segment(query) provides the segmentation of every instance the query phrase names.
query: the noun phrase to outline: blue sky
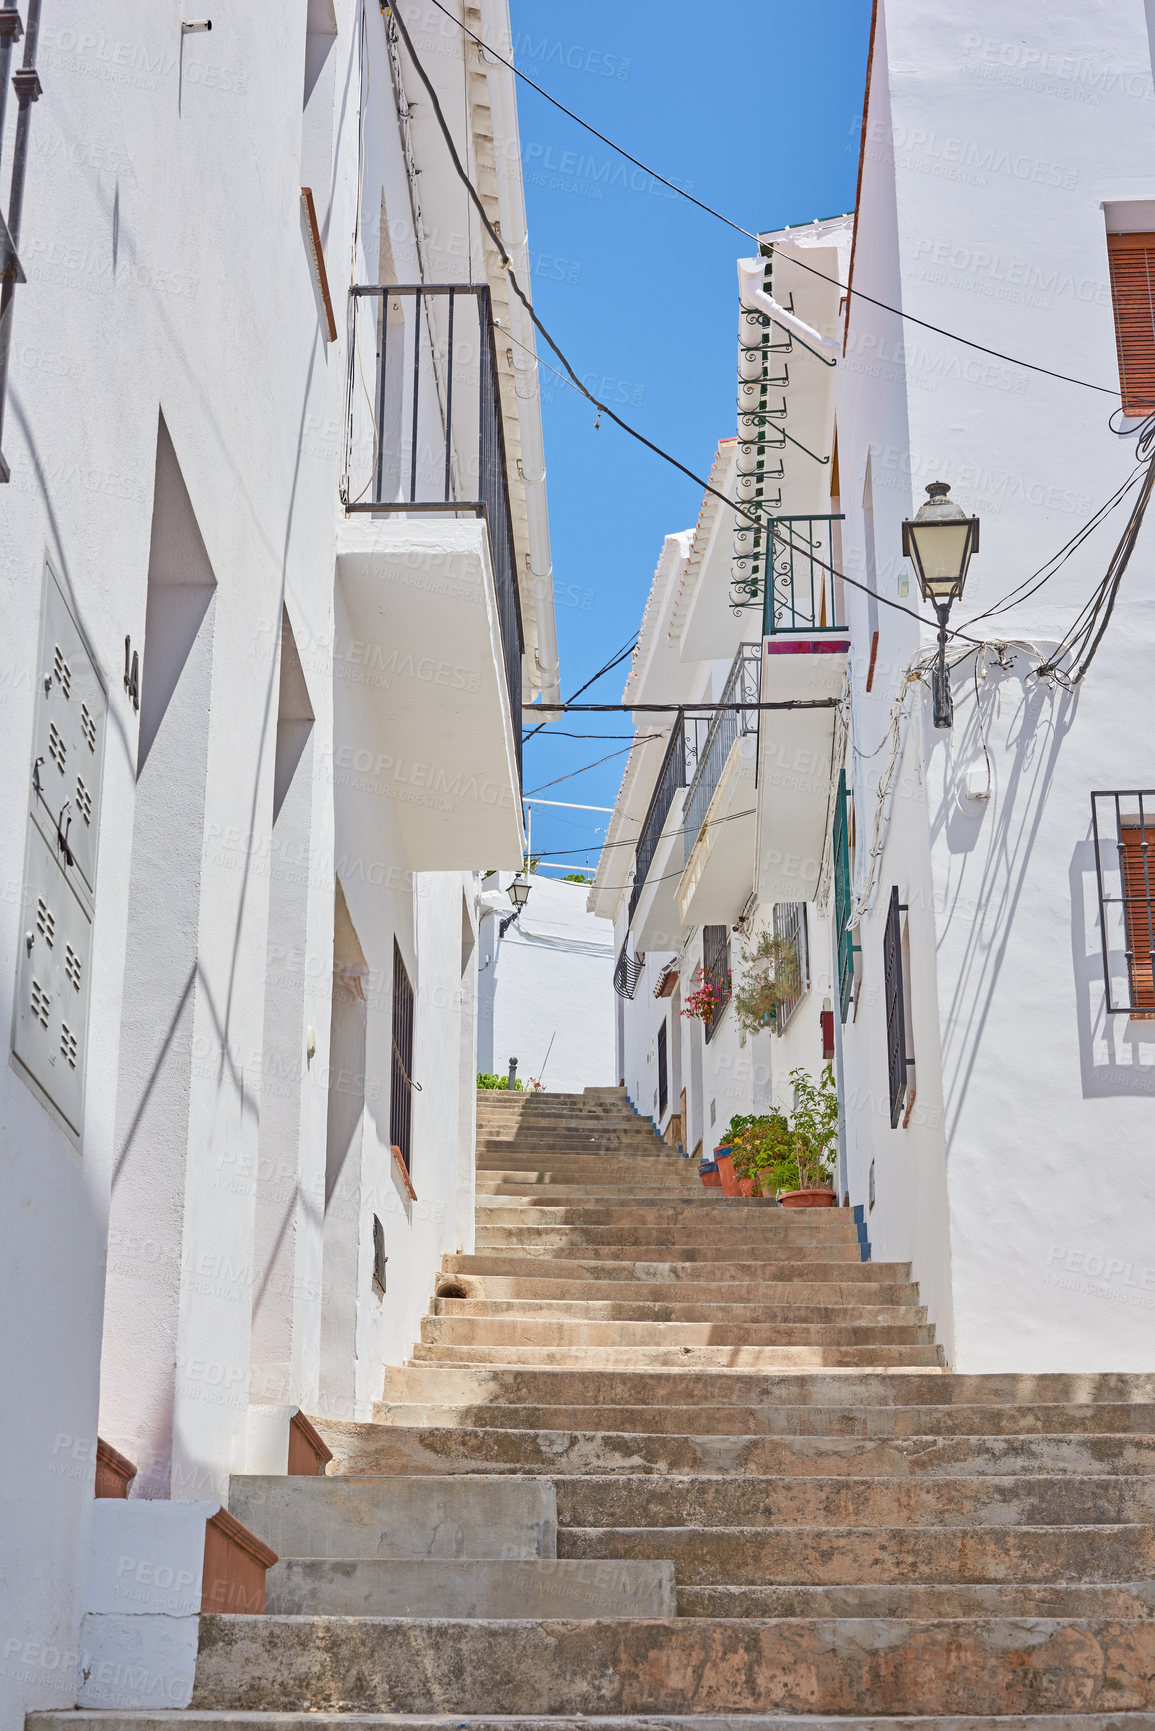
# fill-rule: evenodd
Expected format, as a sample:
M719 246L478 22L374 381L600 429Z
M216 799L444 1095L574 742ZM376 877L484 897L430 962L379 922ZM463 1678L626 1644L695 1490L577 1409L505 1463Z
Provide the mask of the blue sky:
M692 6L685 0L510 0L516 61L544 89L661 173L750 229L769 229L849 210L853 199L871 0L811 0L799 7L772 0ZM737 286L735 260L750 243L647 178L519 81L519 115L536 308L592 392L701 475L706 475L717 439L734 432ZM569 695L635 633L664 534L693 525L702 491L604 420L598 430L589 403L543 368L543 411L563 695ZM524 787L527 792L626 746L626 738L567 739L557 731L628 736L627 717L567 717L526 746ZM532 850L544 858L595 864L606 819L596 813L535 809ZM544 792L543 797L612 806L625 758L619 757ZM623 663L581 699L618 702L627 668Z

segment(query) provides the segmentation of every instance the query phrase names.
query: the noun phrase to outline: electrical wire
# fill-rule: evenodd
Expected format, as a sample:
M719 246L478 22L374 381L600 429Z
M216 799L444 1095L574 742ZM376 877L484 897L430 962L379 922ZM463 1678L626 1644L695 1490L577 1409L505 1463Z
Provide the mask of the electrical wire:
M677 195L734 231L754 241L761 253L766 253L767 245L758 234L699 199L640 160L561 102L481 38L439 0L433 0L433 4L492 58L505 66L556 108L610 148ZM976 350L1028 370L1104 394L1119 396L1118 389L1098 385L995 350L955 332L921 319L849 285L792 256L790 262L836 287L845 295L858 298L903 320Z
M633 652L638 640L637 634L632 639L578 689L563 706L549 706L551 710L568 707L576 697L586 690ZM546 726L547 722L542 722L523 735L523 746ZM538 709L541 705L528 705L527 709Z
M716 488L681 461L631 425L589 390L538 316L518 280L502 238L489 219L480 196L466 174L432 82L416 54L411 38L394 0L379 0L382 12L393 19L429 99L456 173L468 190L483 225L497 251L511 287L526 310L534 326L558 358L573 387L604 415L631 437L757 528L782 534L781 525L757 515ZM817 558L812 549L788 532L785 538L794 549L807 554L819 567L839 577L845 583L875 597L876 602L908 615L923 626L926 622L917 611L876 592L867 585ZM965 639L966 633L947 626L948 635Z
M530 790L522 798L527 798L564 782L632 751L637 744L645 743L653 739L665 738L665 735L656 733L639 736L629 745L602 758L559 777L550 782Z

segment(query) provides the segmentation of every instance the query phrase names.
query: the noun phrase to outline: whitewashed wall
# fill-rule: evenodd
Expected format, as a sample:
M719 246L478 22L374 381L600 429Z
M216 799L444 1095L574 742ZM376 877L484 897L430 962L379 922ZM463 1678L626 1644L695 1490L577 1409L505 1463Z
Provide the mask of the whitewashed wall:
M857 1104L849 1146L852 1199L865 1202L873 1160L876 1202L868 1224L876 1258L910 1258L948 1353L959 1369L1148 1369L1155 1282L1149 1245L1155 1206L1150 1160L1155 1054L1147 1024L1105 1015L1090 839L1091 789L1152 786L1150 525L1146 526L1097 661L1076 700L1035 684L1026 657L988 666L976 692L973 661L957 676L954 732L934 732L925 699L913 704L874 913L862 922L862 992L854 1023L844 1031L848 1094ZM1111 388L1118 381L1106 249L1107 225L1150 226L1151 45L1140 0L1103 8L975 2L949 20L918 0L879 0L856 245L855 286L980 343ZM863 571L867 561L864 492L872 496L879 593L900 599L899 525L938 478L983 526L959 623L989 607L1060 548L1127 475L1133 451L1106 428L1111 397L1029 372L908 326L856 299L841 382L839 433L848 537ZM909 1129L889 1129L881 999L881 924L891 883L908 901L918 1098ZM983 627L983 634L1045 646L1061 636L1102 574L1122 524L1118 515L1038 593ZM862 689L872 627L865 604L853 597L856 741L864 754L878 746L901 672L920 642L917 626L881 607L879 670L871 696ZM859 848L871 833L874 767L857 769ZM990 758L992 798L967 800L965 776Z
M73 1704L98 1430L140 1465L134 1496L218 1497L244 1457L251 1401L367 1416L386 1365L407 1356L442 1252L471 1247L476 947L473 873L411 873L389 787L368 792L350 765L383 749L364 665L339 650L333 579L345 390L345 292L350 280L376 281L388 256L402 282L421 273L380 14L364 9L370 101L358 167L359 7L337 0L332 45L304 104L307 18L329 29L325 4L256 10L231 0L212 7L213 32L181 39L179 12L111 0L98 21L71 0L45 9L21 249L29 279L18 291L3 447L12 478L0 494L0 708L4 721L0 1016L8 1027L30 911L22 903L42 588L46 555L97 665L108 701L82 1133L75 1138L11 1063L0 1074L0 1229L7 1296L0 1313L9 1496L0 1513L0 1727L17 1731L27 1709ZM412 1200L389 1151L388 1053L394 937L417 988ZM463 278L481 253L442 146L423 121L421 188L431 276ZM336 884L364 967L344 1052L330 1044ZM326 343L299 213L304 175L314 184L340 338ZM350 1104L348 1151L328 1173L330 1216L344 1259L325 1264L326 1140L335 1100ZM149 730L165 629L172 700L141 768L138 730ZM121 683L126 635L149 673L141 718ZM384 1221L389 1272L384 1296L370 1281L371 1215ZM325 1330L341 1344L323 1368ZM437 75L465 87L440 54Z
M587 887L548 878L541 873L530 876L531 893L520 918L499 937L500 923L513 909L484 916L479 981L479 1069L505 1075L511 1057L517 1057L520 1080L538 1079L548 1092L570 1092L615 1085L613 965L615 959L612 924L586 911ZM507 885L513 874L499 874L484 886Z

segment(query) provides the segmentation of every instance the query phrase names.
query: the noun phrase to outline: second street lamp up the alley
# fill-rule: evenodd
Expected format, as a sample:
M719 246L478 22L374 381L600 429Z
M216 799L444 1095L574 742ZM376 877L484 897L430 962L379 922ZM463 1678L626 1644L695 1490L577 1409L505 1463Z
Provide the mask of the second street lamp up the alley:
M939 653L933 677L933 719L935 728L950 728L953 724L953 705L946 663L947 625L952 603L962 595L972 554L979 549L979 519L966 516L958 504L949 497L949 484L935 481L926 487L928 498L913 518L902 523L902 552L912 560L924 598L934 606L939 626Z

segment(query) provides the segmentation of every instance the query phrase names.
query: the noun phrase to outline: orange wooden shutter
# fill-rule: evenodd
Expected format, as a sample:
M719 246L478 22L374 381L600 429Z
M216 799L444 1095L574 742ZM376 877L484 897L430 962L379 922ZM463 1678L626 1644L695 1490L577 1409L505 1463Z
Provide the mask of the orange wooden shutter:
M1124 413L1134 416L1155 412L1155 233L1108 234L1107 238L1120 377Z
M1120 829L1120 854L1125 925L1133 1010L1155 1010L1155 977L1152 964L1152 954L1155 949L1155 826L1140 827L1127 825Z

